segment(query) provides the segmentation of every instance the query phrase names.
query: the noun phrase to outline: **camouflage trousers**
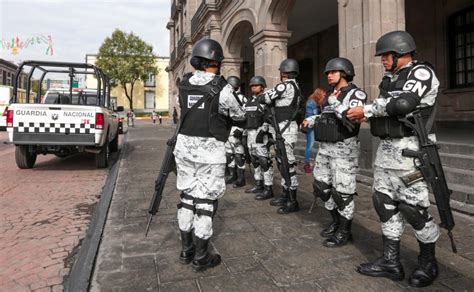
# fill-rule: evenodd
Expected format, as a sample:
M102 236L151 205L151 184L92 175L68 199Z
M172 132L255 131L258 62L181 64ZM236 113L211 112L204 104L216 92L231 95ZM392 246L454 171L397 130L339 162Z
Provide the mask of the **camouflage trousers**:
M184 158L176 158L177 172L177 189L182 192L181 198L181 202L178 206L177 218L180 230L189 232L193 230L196 237L207 239L211 237L213 233L212 224L214 215L217 209L217 199L223 196L226 188L224 176L225 172L225 164L206 164L193 162Z
M422 209L427 212L427 208L430 206L428 185L425 180L415 183L408 187L402 182L401 177L415 171L415 168L408 170L397 170L382 168L375 165L374 176L374 181L373 190L384 194L388 196L395 202L404 202L413 206L418 206ZM389 220L382 224L382 233L389 238L393 240L400 240L405 228L405 221L400 212L396 212ZM436 242L440 234L439 228L432 216L428 214L428 221L421 230L414 230L416 238L420 241L426 243Z
M272 155L267 146L268 140L267 136L264 137L263 143L257 143L256 140L257 135L261 128L257 129L248 129L248 142L249 152L251 156L255 159L261 160L266 159L271 163ZM254 163L254 179L257 181L264 180L264 185L269 186L273 186L274 169L271 164L266 171L263 170L259 163ZM274 136L273 128L270 128L270 133Z
M244 147L240 138L237 138L232 135L235 128L236 129L242 130L242 129L234 127L232 127L231 134L225 144L226 155L232 155L232 159L227 163L228 168L233 168L236 166L235 157L236 154L244 155L245 151L244 152ZM245 163L241 165L236 165L241 169L245 169Z
M294 154L294 149L296 145L297 141L298 133L298 126L296 122L292 121L289 126L282 135L284 141L288 162L290 166L289 170L291 182L290 181L291 186L287 186L284 179L281 180L281 184L284 189L287 189L288 187L293 190L297 189L299 185L296 174L296 158ZM286 126L287 122L288 121L284 121L279 123L280 130L281 129ZM277 156L277 163L279 158Z
M351 199L350 203L346 205L343 209L338 209L338 211L341 215L350 220L353 218L355 206L354 199L353 197L356 191L356 175L358 171L358 157L335 157L319 153L316 157L315 164L313 171L313 175L316 181L320 181L330 186L336 191L342 194L343 200ZM332 195L325 203L325 208L328 210L333 210L338 207Z

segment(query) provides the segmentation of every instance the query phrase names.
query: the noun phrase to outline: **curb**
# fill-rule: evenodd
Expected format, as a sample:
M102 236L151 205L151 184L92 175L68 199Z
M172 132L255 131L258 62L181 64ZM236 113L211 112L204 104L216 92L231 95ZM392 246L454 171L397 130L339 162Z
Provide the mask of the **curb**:
M108 212L115 188L121 161L127 147L128 132L127 130L127 135L125 135L120 154L117 160L110 170L103 188L99 202L98 207L94 213L84 239L83 240L75 262L73 264L70 275L67 278L64 284L64 291L88 291L95 264L95 260L98 252Z

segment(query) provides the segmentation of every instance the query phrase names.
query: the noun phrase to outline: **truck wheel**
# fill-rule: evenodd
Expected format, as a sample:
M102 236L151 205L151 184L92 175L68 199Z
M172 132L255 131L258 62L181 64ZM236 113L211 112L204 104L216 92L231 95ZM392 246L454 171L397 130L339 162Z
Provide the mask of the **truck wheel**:
M15 151L15 158L17 166L21 169L32 169L36 161L37 155L36 153L32 152L29 151L29 145L17 145Z
M109 151L110 151L108 139L107 139L101 149L99 153L95 154L95 159L96 167L99 168L106 168L108 165Z
M119 136L118 131L114 138L110 143L110 151L113 152L117 152L118 150L118 140Z

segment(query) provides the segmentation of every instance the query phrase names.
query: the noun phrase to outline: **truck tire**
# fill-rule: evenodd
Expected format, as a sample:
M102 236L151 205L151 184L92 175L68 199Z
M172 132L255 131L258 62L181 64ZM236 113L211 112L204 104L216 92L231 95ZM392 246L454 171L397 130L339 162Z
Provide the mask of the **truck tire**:
M36 153L33 153L29 151L29 145L17 145L15 151L15 158L17 166L21 169L32 169L36 161L37 155Z
M110 143L110 152L117 152L118 150L118 142L119 136L118 131L114 138Z
M108 138L106 138L106 140L99 153L95 154L95 159L96 167L99 168L106 168L108 165L108 161L110 148L109 145Z

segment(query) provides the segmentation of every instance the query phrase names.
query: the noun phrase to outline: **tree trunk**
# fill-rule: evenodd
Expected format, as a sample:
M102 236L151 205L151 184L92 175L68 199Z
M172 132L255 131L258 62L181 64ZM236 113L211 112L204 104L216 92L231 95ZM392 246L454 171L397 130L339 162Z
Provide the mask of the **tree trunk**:
M129 94L127 88L127 84L125 83L123 83L122 86L124 89L125 94L129 102L129 107L133 112L133 85L132 88L132 95Z

